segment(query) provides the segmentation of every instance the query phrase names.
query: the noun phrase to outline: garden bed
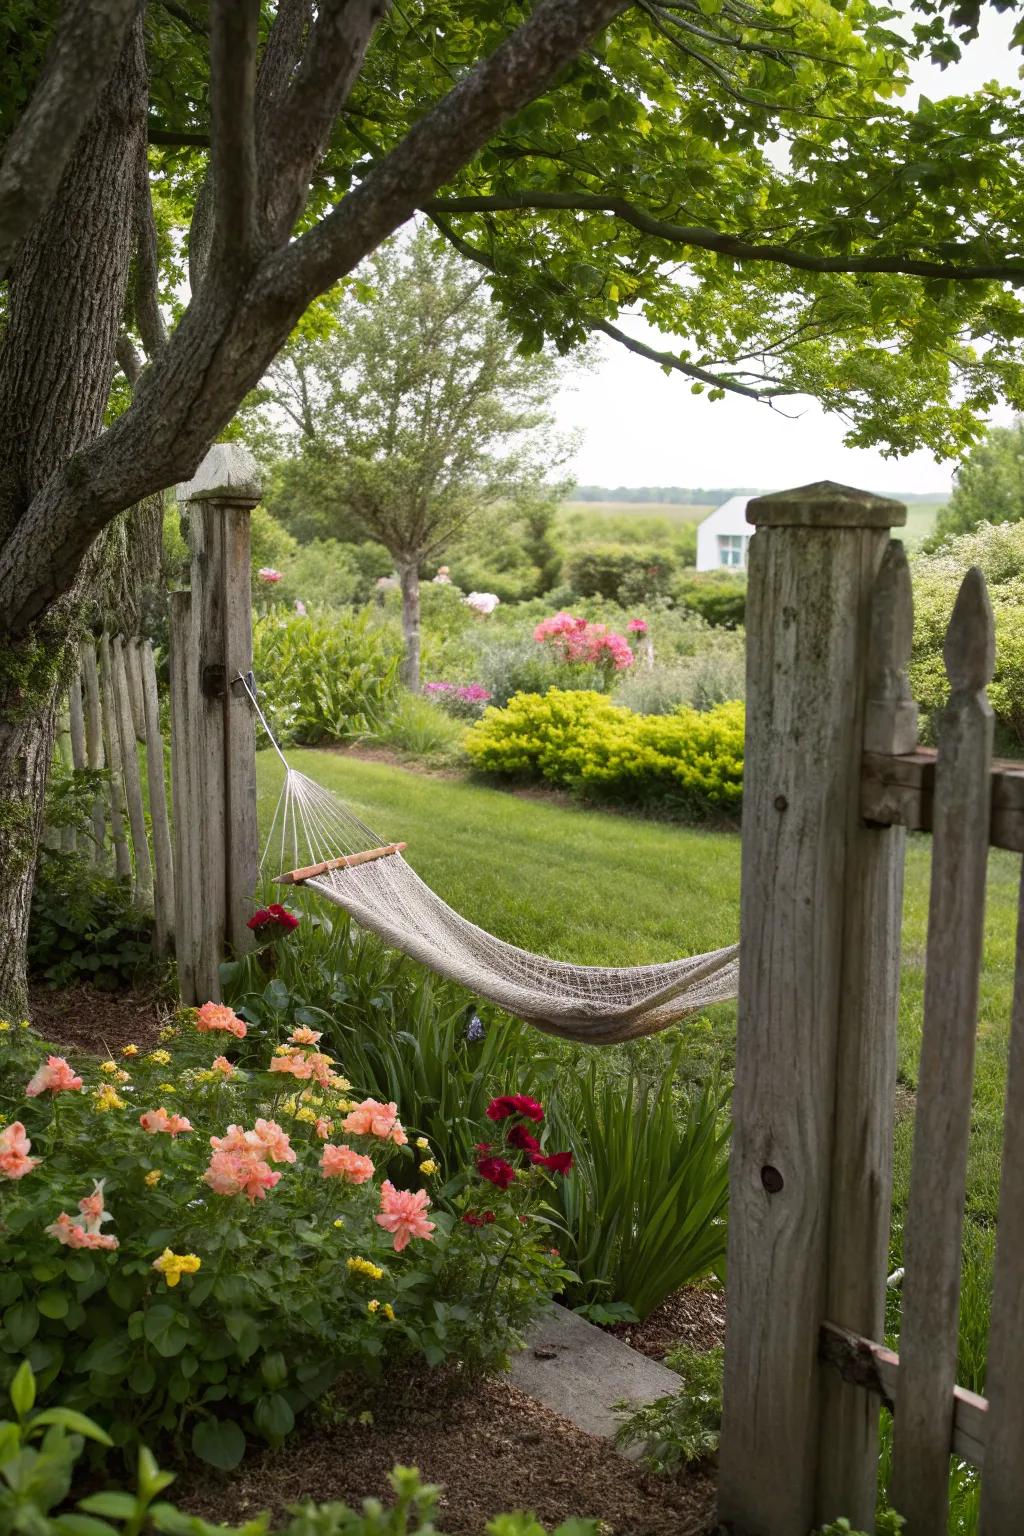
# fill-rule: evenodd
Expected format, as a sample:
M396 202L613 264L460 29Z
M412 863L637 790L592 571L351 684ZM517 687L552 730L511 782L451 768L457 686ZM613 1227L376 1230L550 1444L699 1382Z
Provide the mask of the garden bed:
M171 1010L166 1006L162 1009L156 989L149 984L122 991L106 991L84 982L57 989L38 984L31 985L29 991L29 1018L42 1038L79 1052L115 1054L126 1044L133 1043L142 1048L155 1047L160 1030Z
M339 1423L309 1421L289 1441L282 1452L262 1451L251 1455L229 1479L207 1469L185 1468L173 1493L181 1508L210 1520L237 1522L267 1508L278 1517L289 1505L310 1498L358 1503L365 1495L387 1496L387 1474L395 1463L416 1466L426 1480L444 1485L441 1528L450 1536L480 1536L486 1521L502 1509L531 1509L545 1525L553 1526L573 1515L600 1518L616 1536L696 1536L715 1527L715 1483L707 1467L672 1477L658 1476L609 1451L608 1442L586 1434L500 1379L485 1379L464 1390L440 1391L436 1374L390 1382L369 1401L372 1424L357 1422L368 1403L364 1390L356 1404L339 1403Z

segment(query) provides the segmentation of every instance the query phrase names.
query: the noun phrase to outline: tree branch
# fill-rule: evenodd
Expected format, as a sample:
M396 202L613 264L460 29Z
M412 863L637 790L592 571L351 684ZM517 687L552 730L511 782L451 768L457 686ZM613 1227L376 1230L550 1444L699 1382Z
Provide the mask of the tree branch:
M726 375L722 375L686 362L673 353L660 351L630 336L607 321L595 319L586 321L591 330L601 332L630 351L663 367L669 367L708 386L761 402L797 392L777 386L759 388L744 385Z
M159 304L159 267L157 237L147 165L144 158L140 165L139 183L136 196L136 263L134 293L134 306L136 323L148 357L152 361L166 344L167 334L166 327Z
M256 59L260 7L259 0L214 0L211 9L211 167L214 207L211 259L224 274L229 268L243 274L249 270L256 246L256 162L255 111Z
M132 24L141 8L141 0L83 0L65 7L33 95L10 136L0 167L0 276L6 275L17 244L28 234L51 203L80 134L113 73Z
M145 365L143 360L127 332L123 332L119 335L116 345L116 359L130 387L133 391Z
M1024 261L983 262L969 260L935 261L904 256L848 257L817 256L782 245L756 243L706 227L680 225L656 218L626 199L610 194L574 192L527 192L480 196L470 196L423 200L419 206L426 214L470 214L504 211L591 211L608 213L648 235L672 244L708 250L742 261L760 261L816 273L883 273L955 280L991 280L1024 283Z
M589 39L630 6L631 0L540 0L531 16L409 130L406 136L320 224L274 258L267 274L268 288L284 293L321 293L429 201L435 190L481 150L497 127L552 85L559 73Z
M197 36L206 37L209 33L209 28L183 5L176 3L172 0L158 0L162 7L168 14L177 20L190 32Z
M307 198L310 177L324 150L331 129L359 73L372 36L390 0L330 0L321 4L306 50L299 50L299 69L291 71L285 91L269 61L261 74L261 100L268 104L260 125L260 165L262 176L262 215L272 242L278 243L290 234ZM308 13L308 6L297 3L281 15L281 33L297 34L302 11ZM287 51L283 41L279 51L286 58Z
M153 145L175 147L189 147L210 148L211 141L208 133L195 132L158 127L151 123L148 128L148 142Z

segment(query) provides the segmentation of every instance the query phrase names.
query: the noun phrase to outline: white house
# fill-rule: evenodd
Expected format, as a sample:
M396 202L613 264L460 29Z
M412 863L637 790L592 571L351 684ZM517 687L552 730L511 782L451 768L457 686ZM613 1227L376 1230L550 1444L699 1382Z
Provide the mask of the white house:
M747 548L753 529L746 521L746 509L751 497L738 495L730 498L714 510L698 525L696 569L700 571L720 570L745 571L747 563Z

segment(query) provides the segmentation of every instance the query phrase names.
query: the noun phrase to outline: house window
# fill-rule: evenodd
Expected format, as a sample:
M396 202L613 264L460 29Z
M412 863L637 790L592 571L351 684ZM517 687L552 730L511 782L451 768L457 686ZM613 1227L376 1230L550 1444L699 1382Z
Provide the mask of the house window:
M745 537L741 535L718 535L719 561L720 566L731 568L742 568L744 564L744 551Z

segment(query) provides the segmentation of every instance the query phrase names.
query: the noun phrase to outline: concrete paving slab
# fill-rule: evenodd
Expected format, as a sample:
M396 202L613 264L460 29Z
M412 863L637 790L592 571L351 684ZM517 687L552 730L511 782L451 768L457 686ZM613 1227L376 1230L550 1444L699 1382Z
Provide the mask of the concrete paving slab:
M511 1379L516 1387L594 1436L613 1437L620 1421L612 1406L625 1399L639 1407L678 1391L682 1383L677 1374L557 1304L536 1323L527 1337L526 1347L512 1358Z

